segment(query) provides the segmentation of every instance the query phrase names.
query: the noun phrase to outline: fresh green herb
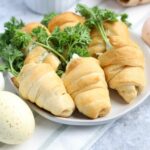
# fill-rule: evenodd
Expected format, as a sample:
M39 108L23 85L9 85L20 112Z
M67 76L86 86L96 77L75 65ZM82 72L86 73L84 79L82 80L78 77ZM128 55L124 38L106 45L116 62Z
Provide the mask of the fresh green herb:
M88 54L87 47L91 40L89 32L89 30L86 26L78 24L79 25L77 25L73 27L69 27L65 28L62 32L57 26L50 36L48 36L46 31L44 28L40 27L36 28L32 31L32 35L36 37L36 44L37 44L47 49L57 55L63 62L67 64L67 63L70 59L74 53L76 53L80 56L84 56L82 57L88 56Z
M14 35L12 39L11 40L11 44L19 49L23 49L27 47L32 39L32 37L28 34L24 32L23 32L20 30L16 30L14 33Z
M15 41L16 37L17 34L18 36L18 30L24 26L24 23L20 20L15 19L17 18L12 17L9 22L6 22L4 26L5 28L5 32L0 35L0 57L1 57L3 61L4 62L0 64L0 71L8 71L12 73L15 77L19 72L23 65L24 55L18 48L18 46L20 47L22 45L23 47L24 45L23 41L21 45L19 45L18 42L19 41ZM21 40L24 40L22 38L18 40Z
M47 15L45 15L41 22L41 23L47 27L48 27L48 23L56 16L57 16L57 13L53 13L55 12L51 13Z
M34 42L33 43L43 47L47 49L49 51L53 53L57 56L61 58L60 59L64 62L67 63L64 57L52 47L53 46L48 44L48 39L49 37L46 31L43 27L38 27L34 29L33 30L31 34L33 38L34 36L36 38Z
M24 24L22 20L18 20L14 17L13 17L9 20L11 21L9 21L4 24L5 32L2 36L1 38L8 44L9 44L11 39L13 38L15 30L18 29L22 28L24 25Z
M0 72L3 72L7 70L8 66L6 64L2 64L1 62L0 67Z
M127 14L121 14L120 16L121 18L122 23L123 21L129 28L132 24L128 21L127 22L128 16Z
M96 6L92 8L87 7L86 5L78 4L76 10L78 12L83 16L87 19L86 20L85 24L90 28L96 27L96 28L102 37L104 41L106 44L106 49L111 49L112 47L111 43L110 43L108 38L107 37L103 24L107 21L114 22L118 20L119 15L112 11L107 9L100 9L100 8ZM127 20L127 16L123 15L122 14L121 20L126 23L127 23L126 18Z
M90 32L88 28L86 26L79 24L73 27L68 27L66 28L62 31L61 32L59 28L56 28L49 38L49 43L53 45L55 50L56 48L57 50L57 51L63 55L67 61L69 61L74 53L76 53L80 56L84 56L82 57L88 56L88 53L87 48L91 40L89 33Z
M73 27L69 27L65 28L62 32L58 27L54 31L50 36L43 27L38 27L34 29L30 35L29 34L22 31L20 29L23 25L22 21L19 22L19 21L13 18L10 22L5 24L8 28L5 28L5 32L0 35L0 55L3 61L3 64L0 64L0 71L7 71L11 72L14 76L17 76L21 69L25 58L25 54L20 50L27 48L29 44L37 45L41 46L45 48L50 52L54 53L61 60L61 64L58 69L57 71L58 75L61 75L65 70L67 64L72 57L73 54L77 54L84 57L89 56L87 49L88 46L91 40L90 35L90 30L84 25L79 24Z
M21 67L22 69L24 57L23 53L11 45L6 45L4 46L3 44L1 51L0 50L0 55L4 63L0 64L0 70L3 71L7 71L11 72L14 76L17 76L20 71Z
M87 48L91 40L90 36L89 32L90 33L89 29L84 25L79 24L73 27L69 27L65 28L62 32L59 27L55 28L55 29L49 37L45 36L46 34L46 30L42 30L44 29L41 27L39 27L33 30L32 35L34 35L36 38L36 39L35 43L45 48L49 51L53 53L62 61L61 64L58 69L57 72L58 75L61 75L65 70L66 65L72 57L73 54L77 54L80 56L85 57L89 56L89 54L87 50ZM43 39L43 41L41 40L40 39ZM41 37L39 38L38 37Z
M56 72L57 74L57 75L61 77L64 73L64 71L59 69L58 68Z
M43 44L46 44L47 39L49 35L47 34L49 33L47 33L45 28L39 26L39 27L33 29L31 35L34 37L36 37L36 41Z
M87 52L87 48L82 48L77 46L77 47L72 48L72 50L71 50L69 55L69 59L72 58L73 54L77 54L78 56L85 57L89 57L90 56L88 50Z

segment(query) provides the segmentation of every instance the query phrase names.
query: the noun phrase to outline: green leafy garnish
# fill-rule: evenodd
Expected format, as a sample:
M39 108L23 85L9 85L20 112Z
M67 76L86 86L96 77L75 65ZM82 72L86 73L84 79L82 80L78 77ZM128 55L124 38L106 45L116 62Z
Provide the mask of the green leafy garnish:
M33 30L31 34L33 38L34 36L35 40L34 42L33 40L33 44L36 44L43 47L49 51L53 53L60 58L63 62L67 63L65 58L56 50L52 47L53 46L49 44L48 41L49 36L48 35L46 31L43 27L38 27L34 29Z
M19 73L21 68L22 68L25 57L25 54L20 50L28 48L29 44L33 45L37 45L41 46L46 49L50 52L54 53L61 61L61 63L57 71L57 75L62 75L64 72L67 64L75 53L80 56L85 57L89 56L88 49L87 51L89 45L91 41L90 33L90 29L94 27L97 29L106 44L106 49L111 49L111 43L110 43L103 25L106 21L113 22L117 21L119 19L128 25L131 25L127 20L127 14L117 14L110 10L105 9L101 9L97 7L89 8L85 5L77 4L77 12L84 16L86 20L84 25L79 24L73 27L66 27L63 31L56 27L53 32L49 35L46 30L46 29L42 27L38 27L34 29L31 34L26 33L20 30L24 25L23 20L18 20L12 16L11 20L4 25L6 31L0 35L0 55L3 60L3 64L0 64L0 71L9 71L15 76ZM58 14L52 13L45 16L41 22L43 24L48 27L48 22Z
M12 73L15 77L19 73L21 68L22 68L25 55L21 50L27 48L29 44L38 45L43 47L48 50L48 51L53 53L61 60L61 64L58 69L57 71L58 75L61 75L64 71L67 64L72 57L73 54L77 54L84 57L89 56L89 54L87 50L88 44L89 44L91 40L89 32L90 32L88 28L86 26L78 24L77 26L67 28L62 31L58 28L57 27L51 35L48 35L46 29L42 27L38 27L34 29L33 30L31 34L31 35L20 30L20 26L19 28L14 28L10 38L8 42L7 43L4 37L8 38L6 35L6 30L0 37L0 54L2 58L4 63L0 65L0 71L8 71Z
M0 64L0 71L7 71L11 72L14 76L18 76L17 75L20 71L23 65L24 55L18 48L25 46L26 40L24 40L25 42L24 44L23 39L24 38L17 38L19 37L17 36L21 37L20 34L19 29L20 29L24 26L24 22L23 24L22 20L17 20L16 18L12 17L8 23L7 21L4 25L5 29L5 32L0 35L0 57L1 57L3 61L4 62ZM19 42L20 41L21 41L23 42Z
M53 13L55 12L45 15L41 22L41 23L47 27L50 20L51 21L56 15L57 17L57 13Z
M10 41L14 35L15 30L17 29L21 29L24 25L23 21L22 20L18 20L14 17L13 17L9 20L11 21L9 21L4 24L5 32L2 36L1 38L8 44L10 43Z
M112 46L108 38L107 39L107 35L103 25L105 21L113 22L117 21L120 16L121 15L117 14L114 12L108 9L102 9L97 6L96 6L92 8L87 7L87 6L82 4L78 4L76 10L78 12L84 17L86 18L85 24L90 28L91 28L95 27L98 31L102 37L106 45L106 48L107 50L112 48ZM127 17L128 16L122 15L121 20L126 23L127 23Z
M88 54L87 47L91 40L89 32L89 30L86 26L79 24L73 27L69 27L65 28L62 32L59 27L55 28L55 29L49 37L45 29L41 27L35 28L32 32L32 34L35 38L36 36L36 44L37 44L45 48L51 52L52 52L57 56L65 63L67 63L71 58L74 53L78 54L80 56L84 56L82 57L89 56Z
M39 27L33 29L31 35L34 37L36 37L36 41L37 41L43 44L46 44L47 39L49 35L47 34L49 33L47 33L45 28L39 26Z
M52 32L50 36L45 35L47 34L45 29L41 27L39 27L33 30L32 33L36 38L36 39L35 43L45 48L50 52L54 53L61 61L61 64L58 69L57 72L58 75L61 75L64 71L67 64L72 57L73 54L77 54L80 56L85 57L89 56L89 54L87 48L91 40L90 36L89 32L90 33L89 29L84 25L79 24L73 27L69 27L65 28L62 32L58 27ZM41 40L42 39L44 40Z
M3 71L7 71L11 72L14 76L17 76L20 71L21 67L22 69L24 57L23 53L16 48L11 45L7 45L3 46L5 45L0 45L0 47L2 46L2 48L0 52L0 55L4 63L0 64L0 70Z
M14 35L12 39L11 40L11 44L19 49L23 49L27 47L32 39L32 37L28 34L24 32L23 32L20 30L16 30L14 33Z
M121 14L120 17L121 17L121 21L124 22L129 28L131 25L131 24L128 20L127 22L128 16L127 14Z
M62 31L61 32L59 28L55 28L54 32L51 35L48 40L50 44L52 44L54 48L55 49L64 56L67 61L69 61L74 53L78 54L80 56L84 57L89 56L88 53L87 48L91 40L89 32L89 30L86 26L79 24L73 27L67 27Z
M64 65L62 64L60 64L56 71L57 75L61 77L64 73L65 72L64 69Z

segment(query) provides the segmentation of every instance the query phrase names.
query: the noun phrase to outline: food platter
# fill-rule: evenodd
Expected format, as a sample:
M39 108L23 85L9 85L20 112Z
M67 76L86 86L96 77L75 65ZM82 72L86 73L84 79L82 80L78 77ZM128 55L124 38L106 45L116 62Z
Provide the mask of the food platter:
M140 37L140 36L135 33L131 32L131 36L133 40L137 42L143 51L145 58L145 72L147 81L146 82L146 86L144 90L142 92L132 103L127 105L117 93L113 90L109 90L110 92L110 96L112 107L112 108L109 114L104 117L103 117L96 119L93 120L89 119L78 112L76 111L71 117L67 118L58 117L54 116L48 112L40 108L34 104L28 101L27 102L31 109L38 113L40 115L47 119L61 124L72 125L88 126L93 125L97 125L107 123L113 120L121 117L135 108L141 104L149 96L150 90L150 80L148 77L148 76L150 73L150 52L150 48L144 43ZM18 93L18 89L16 88L11 80L11 76L12 75L8 74L10 84L15 88L16 92L17 93Z

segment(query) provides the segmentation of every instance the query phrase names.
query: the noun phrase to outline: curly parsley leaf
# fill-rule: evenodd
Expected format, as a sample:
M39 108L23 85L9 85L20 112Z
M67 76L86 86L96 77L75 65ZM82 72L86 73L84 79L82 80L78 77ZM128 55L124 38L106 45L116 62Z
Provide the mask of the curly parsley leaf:
M14 76L17 76L20 71L20 69L21 69L23 65L24 55L22 52L11 45L5 45L4 47L4 44L0 52L0 55L3 61L3 64L0 65L1 71L7 71L11 72Z
M32 37L30 35L26 33L21 31L22 30L16 30L12 39L11 40L11 44L18 48L19 49L23 49L27 47L32 39Z
M12 40L15 36L17 30L22 28L24 25L24 23L20 20L15 19L17 18L12 17L8 23L7 21L4 25L5 29L5 32L0 35L0 55L4 63L0 64L0 71L8 71L12 73L15 76L19 73L21 68L23 65L24 55L17 46L14 42L18 42L19 41Z
M90 32L89 28L88 28L84 25L79 24L73 27L68 27L61 31L60 28L56 27L54 31L48 36L45 29L41 27L35 28L32 32L32 36L35 37L36 37L35 43L45 48L49 51L53 53L59 58L60 58L61 62L60 66L57 71L57 74L60 75L64 72L67 64L70 60L71 59L73 54L77 54L80 56L85 57L89 56L88 50L87 49L90 42L91 41Z
M118 14L112 11L113 10L106 9L102 9L97 6L96 6L92 8L87 7L87 6L82 4L78 4L76 8L76 11L80 13L82 16L86 18L86 20L85 24L90 28L91 28L95 27L98 31L102 37L104 41L106 44L106 49L108 50L112 48L112 46L108 38L107 39L107 35L103 25L105 21L113 22L118 21L118 20L120 16L120 14ZM125 23L129 25L129 23L127 21L127 15L123 14L121 16L121 20Z
M122 23L123 21L129 28L132 24L126 19L128 19L128 15L126 14L122 14L120 15L121 19Z
M84 25L79 24L73 27L69 27L65 28L62 32L59 28L56 28L52 33L50 36L47 32L44 27L38 27L34 29L33 30L31 34L31 35L20 30L24 23L17 21L15 18L8 23L6 23L7 28L5 28L5 32L1 34L0 35L0 56L1 56L3 60L3 64L0 65L0 71L7 71L11 72L14 76L17 76L21 69L25 58L25 54L20 50L27 48L30 43L33 44L39 45L45 48L49 51L55 54L61 60L61 64L57 72L60 75L64 72L67 64L72 57L73 54L77 54L80 56L85 57L89 56L87 48L91 40L90 34L90 30Z
M87 48L91 40L90 33L89 29L86 26L79 24L73 27L68 27L66 28L62 31L61 32L59 28L55 28L55 29L49 38L49 43L53 45L55 50L56 48L57 50L57 51L63 55L67 61L69 61L74 53L78 53L79 56L83 56L83 57L87 56L88 53Z
M41 22L41 23L47 27L48 27L48 23L56 16L57 16L57 13L52 12L52 13L45 15Z
M4 41L8 44L9 44L11 39L13 38L14 34L14 33L16 30L17 29L21 29L24 25L23 21L22 20L18 20L14 17L13 17L9 20L11 21L9 21L4 24L5 32L2 36L3 41Z
M31 35L37 39L35 40L43 44L46 44L47 39L49 35L47 34L49 33L47 33L45 28L39 26L39 27L33 29Z

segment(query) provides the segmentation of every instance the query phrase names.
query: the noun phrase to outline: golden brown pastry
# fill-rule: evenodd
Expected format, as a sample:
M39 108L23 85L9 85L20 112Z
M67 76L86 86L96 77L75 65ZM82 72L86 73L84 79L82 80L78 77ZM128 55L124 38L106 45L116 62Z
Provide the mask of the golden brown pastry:
M67 27L71 27L77 25L79 23L84 23L84 18L74 13L70 12L65 12L63 13L62 13L53 18L49 23L48 26L49 31L52 32L55 28L56 27L60 27L61 30L62 28L62 30Z
M56 71L60 63L60 60L52 53L48 53L47 50L40 46L37 46L35 47L29 52L24 61L24 64L33 63L46 63L50 64L52 68Z
M44 48L40 46L33 45L33 43L30 43L28 47L27 48L23 50L26 55L26 57L24 61L24 64L33 63L46 63L50 64L52 68L56 71L60 63L59 59L52 53L50 53ZM46 30L48 34L50 34L47 28L40 23L36 22L32 22L34 23L29 23L25 25L22 29L23 31L27 33L31 33L33 29L37 28L38 27L42 27Z
M103 54L99 57L100 63L104 70L106 77L106 79L108 83L110 88L117 90L118 92L123 98L127 103L129 103L134 99L136 98L138 94L142 91L145 85L144 63L144 58L143 54L141 50L136 43L131 40L129 34L127 27L122 23L120 22L115 22L117 23L110 24L106 24L105 27L108 31L108 35L111 45L112 43L113 48L110 50L108 50ZM120 29L125 29L123 30ZM123 32L125 31L126 33Z
M105 43L100 35L97 31L98 30L94 29L91 31L91 38L92 40L88 48L88 49L90 56L97 57L97 55L101 54L101 53L105 52L106 48L106 47Z
M68 117L73 113L75 107L72 99L69 94L68 95L62 81L53 70L53 68L48 64L43 63L37 64L33 63L29 63L29 64L24 65L18 77L17 78L19 85L19 92L21 96L25 99L30 101L34 103L40 107L48 111L57 116Z
M128 42L132 42L129 39L129 32L127 27L123 22L119 21L112 23L106 22L105 21L104 26L108 39L109 37L110 42L114 42L115 45L115 42L120 42L118 43L123 44L123 42L130 43ZM102 53L104 53L106 50L106 45L101 36L99 32L94 28L91 32L91 36L92 40L90 44L88 49L91 56L92 56L96 57ZM121 39L120 37L121 35Z
M30 34L32 31L34 29L38 27L40 27L44 28L47 32L49 34L50 34L49 30L43 25L41 23L37 22L32 22L27 24L22 28L22 32L23 31Z
M66 71L62 78L64 82L64 84L68 92L72 97L74 100L75 104L79 111L90 118L97 118L101 116L105 116L110 110L111 106L110 101L109 94L106 81L105 80L104 72L103 71L100 67L98 62L99 61L94 58L90 57L85 58L79 57L80 58L75 58L71 60L67 66Z
M150 3L150 0L117 0L121 5L126 7L139 5L143 4Z

